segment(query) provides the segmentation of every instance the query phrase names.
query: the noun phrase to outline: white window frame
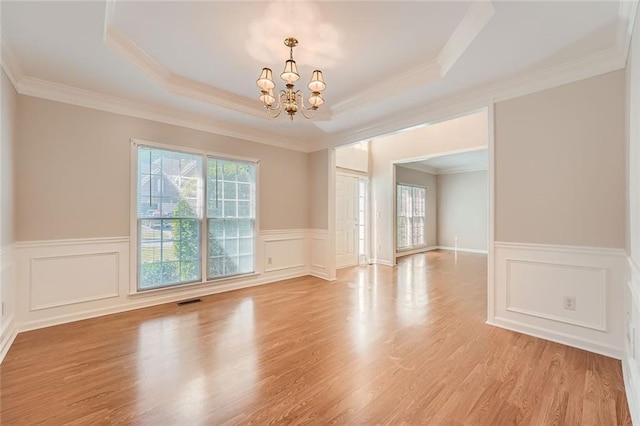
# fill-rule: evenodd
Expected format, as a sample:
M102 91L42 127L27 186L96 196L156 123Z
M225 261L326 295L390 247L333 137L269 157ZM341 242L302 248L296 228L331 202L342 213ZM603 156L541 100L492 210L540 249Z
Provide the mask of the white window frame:
M396 253L399 253L427 247L427 187L419 185L397 182L395 190L395 198L394 202L395 206L395 222L396 229L394 230L395 234L394 238L396 247L395 246ZM423 220L423 234L424 244L412 245L404 247L398 247L398 210L399 206L397 201L398 193L399 193L398 189L400 186L424 189L424 216L422 216ZM410 236L413 243L413 235ZM413 227L412 232L413 234Z
M259 174L260 161L257 159L238 156L176 145L171 145L139 139L131 138L130 145L131 160L130 165L130 231L129 258L130 262L129 281L129 295L151 294L159 292L176 291L189 287L220 283L245 277L258 275L262 269L259 253L259 202L260 195ZM200 222L201 250L201 281L191 282L142 290L138 288L138 239L137 194L138 164L138 146L142 146L190 154L195 154L203 156L203 207L198 213L198 218ZM206 173L207 161L210 156L224 160L248 162L255 164L255 207L254 246L254 272L231 275L209 280L207 266L208 259L207 246L207 219L206 215L207 193L207 178Z

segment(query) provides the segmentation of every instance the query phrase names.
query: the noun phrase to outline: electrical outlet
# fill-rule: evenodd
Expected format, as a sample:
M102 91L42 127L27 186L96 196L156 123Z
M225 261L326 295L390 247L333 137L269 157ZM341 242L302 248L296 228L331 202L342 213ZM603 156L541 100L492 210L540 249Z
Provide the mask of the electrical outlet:
M564 309L571 310L575 310L576 308L576 299L575 297L571 297L565 296L564 299Z
M272 263L272 257L268 257L267 262L270 266Z

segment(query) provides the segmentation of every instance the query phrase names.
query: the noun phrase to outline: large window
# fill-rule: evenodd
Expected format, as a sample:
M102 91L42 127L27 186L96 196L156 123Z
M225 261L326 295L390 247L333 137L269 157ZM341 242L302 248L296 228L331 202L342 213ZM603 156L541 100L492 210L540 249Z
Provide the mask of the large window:
M255 272L255 256L256 166L254 162L239 161L192 153L157 148L152 146L137 145L137 288L141 290L190 283L206 281L229 276Z
M425 209L426 191L424 187L397 184L397 249L409 249L425 245Z

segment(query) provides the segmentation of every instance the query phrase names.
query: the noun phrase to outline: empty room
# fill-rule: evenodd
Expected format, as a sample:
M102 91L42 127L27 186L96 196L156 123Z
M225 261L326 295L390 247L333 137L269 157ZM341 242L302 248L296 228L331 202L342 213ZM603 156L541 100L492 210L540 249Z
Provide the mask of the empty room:
M297 424L640 425L640 27L638 1L201 1L1 1L0 6L0 425L127 424L184 425Z

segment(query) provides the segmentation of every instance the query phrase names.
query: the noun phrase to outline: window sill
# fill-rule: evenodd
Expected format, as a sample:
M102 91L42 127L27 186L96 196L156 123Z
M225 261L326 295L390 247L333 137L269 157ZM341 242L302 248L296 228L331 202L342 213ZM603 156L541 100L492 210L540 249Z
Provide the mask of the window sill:
M194 289L211 287L212 285L223 284L246 278L255 277L260 275L259 271L251 273L240 274L213 280L196 282L164 287L130 291L127 295L131 298L141 298L148 297L160 294L165 294L178 293L187 289L192 290Z

